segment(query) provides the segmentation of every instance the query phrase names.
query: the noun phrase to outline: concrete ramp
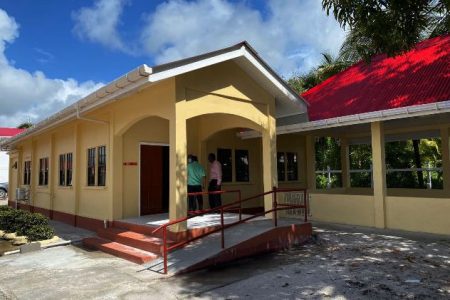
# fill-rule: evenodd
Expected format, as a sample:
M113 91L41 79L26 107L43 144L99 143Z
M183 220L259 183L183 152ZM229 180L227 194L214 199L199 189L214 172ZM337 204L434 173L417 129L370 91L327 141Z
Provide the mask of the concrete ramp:
M221 249L221 232L215 233L200 239L189 244L183 248L170 252L168 256L168 270L169 274L177 274L184 273L231 261L237 259L254 255L288 248L293 245L298 245L303 243L310 239L312 234L312 227L310 223L301 223L297 220L280 219L278 227L274 227L272 220L268 219L261 219L237 225L225 230L225 248ZM162 258L158 258L142 266L146 269L163 274L163 262Z

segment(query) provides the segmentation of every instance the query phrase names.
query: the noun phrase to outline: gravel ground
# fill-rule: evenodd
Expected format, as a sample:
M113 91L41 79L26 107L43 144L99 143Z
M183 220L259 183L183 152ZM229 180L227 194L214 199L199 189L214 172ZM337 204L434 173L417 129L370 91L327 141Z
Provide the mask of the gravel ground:
M0 299L159 299L335 299L450 299L450 237L411 234L346 226L332 226L321 224L315 228L316 237L311 243L284 252L265 255L238 261L231 264L181 276L167 277L143 270L139 266L97 251L88 251L73 246L59 247L36 252L0 258Z

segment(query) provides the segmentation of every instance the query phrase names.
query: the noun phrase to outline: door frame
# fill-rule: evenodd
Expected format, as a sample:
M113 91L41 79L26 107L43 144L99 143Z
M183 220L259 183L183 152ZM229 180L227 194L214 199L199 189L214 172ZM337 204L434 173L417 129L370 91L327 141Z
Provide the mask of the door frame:
M138 147L139 158L138 169L138 213L138 217L141 217L141 146L160 146L164 147L165 146L170 148L170 144L165 143L151 142L139 142ZM170 207L170 203L169 201L169 205ZM170 160L169 163L170 165Z

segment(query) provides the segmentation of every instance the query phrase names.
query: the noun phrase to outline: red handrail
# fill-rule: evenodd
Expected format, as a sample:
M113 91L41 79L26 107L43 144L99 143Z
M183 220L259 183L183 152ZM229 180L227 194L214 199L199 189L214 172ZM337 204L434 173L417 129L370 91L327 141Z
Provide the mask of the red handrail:
M221 245L222 249L225 248L224 230L228 228L267 214L272 212L273 216L274 226L277 227L278 223L277 211L282 210L304 208L304 221L307 222L307 189L283 188L274 187L271 191L266 192L250 197L241 200L241 190L228 190L188 193L188 196L233 193L238 193L238 200L215 208L192 212L189 216L170 221L158 227L152 231L153 234L163 229L163 254L164 274L167 274L167 256L169 251L180 247L205 236L221 231ZM167 245L167 228L172 225L187 221L188 219L219 210L222 218L220 227L187 240L174 244L169 247ZM270 210L255 214L242 220L242 203L258 198L263 197L272 193L272 200L273 208ZM287 203L278 204L277 195L280 192L303 192L304 205L285 204ZM239 205L239 220L230 224L224 224L223 213L238 205Z

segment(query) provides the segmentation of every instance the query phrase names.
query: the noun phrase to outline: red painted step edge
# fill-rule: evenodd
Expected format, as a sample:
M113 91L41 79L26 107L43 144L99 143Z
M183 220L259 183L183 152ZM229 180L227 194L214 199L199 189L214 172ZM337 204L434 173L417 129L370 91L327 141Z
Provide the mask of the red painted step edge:
M150 252L135 248L115 242L101 238L95 237L91 237L83 239L83 243L86 247L100 250L102 251L127 260L135 263L140 264L146 263L159 257L155 254Z
M97 230L97 235L100 237L132 247L140 249L162 255L163 241L161 238L155 237L132 231L116 228L108 228L106 229L101 229ZM175 242L167 240L169 246Z

